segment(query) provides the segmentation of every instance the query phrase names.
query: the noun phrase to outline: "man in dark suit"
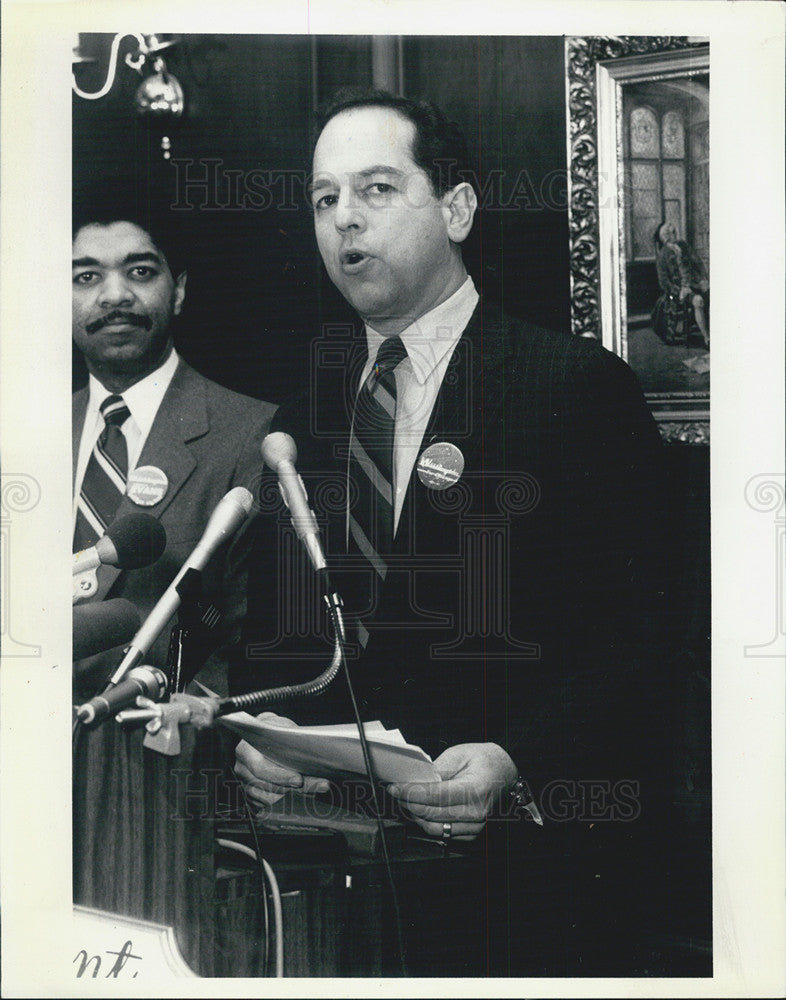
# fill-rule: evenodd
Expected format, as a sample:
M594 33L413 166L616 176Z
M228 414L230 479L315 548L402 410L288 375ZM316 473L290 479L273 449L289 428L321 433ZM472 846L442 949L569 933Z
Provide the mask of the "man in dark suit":
M234 486L253 486L261 465L259 448L275 408L270 404L236 394L202 377L179 357L173 347L172 320L180 311L185 297L186 271L172 269L161 241L150 235L154 222L117 215L84 214L76 223L73 245L73 339L85 360L90 374L88 385L73 396L72 421L74 481L75 552L93 544L102 533L101 488L95 502L87 494L93 453L105 425L101 407L110 397L123 407L124 485L110 495L108 523L132 512L145 512L158 519L166 532L166 550L152 566L124 571L104 564L98 569L98 590L90 599L124 598L136 606L144 620L195 547L220 499ZM221 612L225 641L236 642L246 605L245 585L249 544L248 532L241 528L226 551L210 561L203 574L204 601L213 601ZM116 651L78 664L77 676L97 682ZM205 678L219 690L226 687L226 656L215 655L207 665ZM169 628L163 630L149 656L149 662L162 666L166 662Z
M355 624L354 683L364 720L379 718L433 755L440 783L386 789L425 834L476 847L492 860L488 910L489 970L497 974L636 972L625 934L634 924L628 854L640 860L641 832L653 818L651 772L662 766L650 723L657 715L650 630L655 620L656 579L652 573L660 452L658 433L630 369L595 343L546 332L505 317L479 295L463 264L461 246L471 230L478 199L460 171L465 161L460 132L432 107L378 94L337 104L325 115L314 152L312 193L317 241L328 274L365 323L363 337L327 335L311 349L315 362L309 395L281 409L273 425L291 433L298 447L298 465L323 528L331 572ZM322 635L311 644L274 622L249 650L256 667L238 686L270 686L276 661L289 682L314 674ZM285 770L241 742L235 769L262 808L291 788L321 794L326 782ZM351 713L344 682L338 679L325 696L286 707L295 722L350 721ZM521 793L520 773L528 779L547 824L543 832L515 809ZM294 586L278 602L302 600L305 589ZM367 444L365 407L377 424ZM387 460L378 446L387 433L393 444ZM263 576L281 579L279 565ZM267 537L265 551L281 548Z

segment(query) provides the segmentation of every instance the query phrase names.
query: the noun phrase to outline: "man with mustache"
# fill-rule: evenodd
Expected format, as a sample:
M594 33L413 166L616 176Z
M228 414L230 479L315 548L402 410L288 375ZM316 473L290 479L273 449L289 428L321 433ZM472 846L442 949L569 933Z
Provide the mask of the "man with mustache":
M475 910L490 947L482 968L498 975L637 974L635 906L642 898L630 870L651 821L649 771L663 766L647 722L656 674L639 626L654 622L647 551L655 536L660 443L654 422L628 366L594 342L544 331L501 314L469 277L461 253L478 209L459 129L433 106L377 93L338 101L323 115L314 152L311 191L317 242L328 275L362 319L365 331L356 343L330 339L325 366L313 370L309 394L281 407L273 427L290 432L298 448L298 466L323 525L332 581L343 597L357 662L350 664L363 720L379 719L431 753L441 781L425 784L395 783L386 790L420 834L475 852L489 879ZM286 793L329 794L327 781L278 766L246 743L239 744L236 769L262 814ZM273 624L258 646L267 672L283 661L289 684L316 674L317 651ZM322 696L281 707L296 722L350 722L353 709L342 677ZM443 900L431 913L449 940L461 932L452 902L462 896L447 870L445 886L424 888L424 898L402 914L405 927L427 910L426 901ZM524 793L520 776L527 779L546 819L542 829L516 810ZM466 950L467 966L420 959L419 973L477 975ZM272 537L261 546L260 561L282 549ZM269 595L259 602L263 614L277 604ZM276 570L261 566L262 586Z
M99 589L93 600L124 597L138 607L143 621L196 545L216 504L233 486L252 486L260 467L259 447L274 411L273 405L236 394L204 378L181 359L173 347L172 320L180 314L185 299L187 274L175 258L177 244L164 229L154 237L157 218L117 208L106 214L88 210L75 222L72 259L73 341L84 357L89 373L89 385L73 396L74 488L74 552L92 546L111 522L131 512L145 512L158 519L167 533L166 551L151 567L122 571L106 565L98 569ZM246 606L245 583L249 533L241 528L225 551L213 559L203 573L204 600L215 603L222 615L220 636L234 643ZM116 666L111 654L101 654L78 666L78 675L100 684L102 669ZM215 653L206 666L205 680L218 690L226 690L226 656ZM149 655L148 663L165 665L170 630L165 628ZM111 445L94 458L105 432L114 434L122 452L119 460Z
M128 208L117 202L104 214L90 206L74 219L72 264L73 342L85 357L90 383L73 396L74 552L93 545L106 526L130 513L146 513L157 519L166 532L166 548L153 564L125 570L102 564L97 570L98 588L89 601L124 599L136 607L143 623L199 541L218 502L236 485L253 489L261 467L260 448L274 410L271 404L236 394L204 378L181 359L173 346L172 320L182 311L187 276L177 254L182 241L164 210ZM218 760L212 732L195 734L184 727L181 755L172 759L143 748L144 728L123 729L110 719L98 727L79 731L73 783L73 901L108 911L151 917L141 886L155 886L155 914L183 928L195 919L182 888L182 871L199 836L200 818L172 820L180 805L169 763L204 767ZM246 585L250 544L249 519L204 567L194 599L219 610L219 624L196 643L181 643L183 684L195 676L213 690L226 693L227 675L247 606ZM101 690L123 659L121 647L99 652L74 664L75 699L81 704ZM143 661L160 669L168 666L172 616ZM151 205L147 191L141 204Z

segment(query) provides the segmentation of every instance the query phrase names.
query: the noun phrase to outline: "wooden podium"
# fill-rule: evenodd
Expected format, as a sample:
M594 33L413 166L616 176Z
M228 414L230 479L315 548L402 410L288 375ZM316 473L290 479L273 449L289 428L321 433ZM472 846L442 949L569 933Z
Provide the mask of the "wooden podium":
M144 730L125 731L111 719L94 730L81 730L73 763L73 891L75 904L172 926L184 959L199 976L214 975L215 925L211 913L215 896L214 844L211 818L215 816L217 777L221 775L216 735L210 731L199 733L182 726L183 750L178 757L168 757L143 747Z
M182 956L198 976L255 977L273 974L265 961L264 891L254 861L218 845L217 837L247 839L247 826L239 818L239 789L230 772L218 733L181 727L182 753L168 758L143 746L144 730L125 731L113 721L81 733L74 762L73 788L74 904L172 927ZM285 976L401 976L393 912L384 866L378 858L351 855L338 837L307 835L262 834L263 853L275 871L282 898ZM484 974L483 914L477 903L485 896L479 859L447 854L440 843L412 838L393 859L410 976L471 976Z

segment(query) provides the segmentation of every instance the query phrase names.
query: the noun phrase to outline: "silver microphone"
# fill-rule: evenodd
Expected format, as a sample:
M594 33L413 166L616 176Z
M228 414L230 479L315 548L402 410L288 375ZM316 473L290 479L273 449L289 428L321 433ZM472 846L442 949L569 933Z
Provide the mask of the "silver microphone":
M117 684L128 670L140 663L182 602L177 588L185 573L191 569L202 571L220 545L234 533L249 516L253 503L253 496L249 490L240 486L232 489L220 500L209 520L201 539L173 581L152 610L133 640L119 666L110 679L109 686Z
M261 448L263 460L277 475L281 494L291 516L291 521L297 536L303 544L316 571L326 570L327 566L319 537L319 529L314 513L309 507L306 490L301 478L296 470L297 450L293 437L283 432L273 432L264 438Z

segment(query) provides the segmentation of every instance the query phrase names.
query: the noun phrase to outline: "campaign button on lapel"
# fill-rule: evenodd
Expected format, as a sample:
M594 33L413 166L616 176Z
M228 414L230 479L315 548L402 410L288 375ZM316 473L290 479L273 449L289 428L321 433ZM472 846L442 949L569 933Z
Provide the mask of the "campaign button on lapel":
M140 506L152 507L163 499L168 489L168 479L164 472L155 466L143 466L135 469L129 473L126 488L126 494L132 502Z
M427 447L421 454L417 462L417 473L422 483L431 489L440 490L448 488L458 482L464 468L464 457L459 448L449 442L438 442Z

